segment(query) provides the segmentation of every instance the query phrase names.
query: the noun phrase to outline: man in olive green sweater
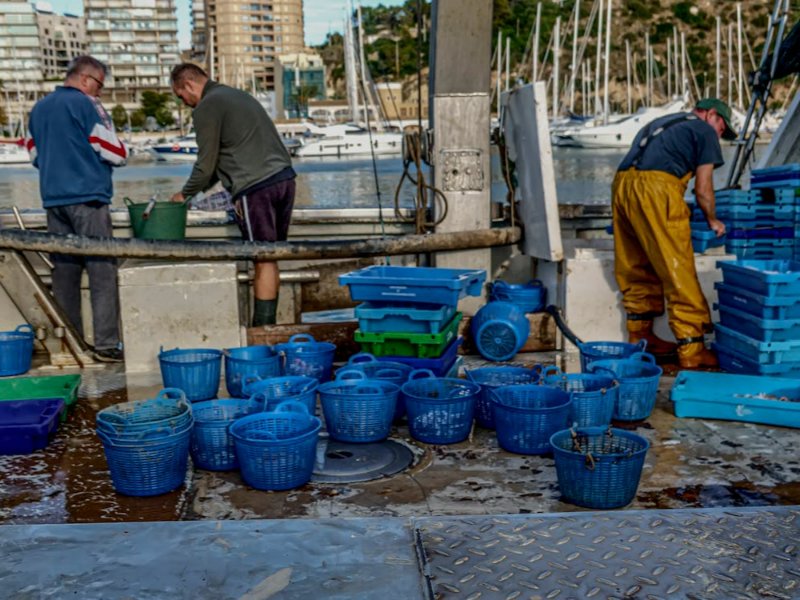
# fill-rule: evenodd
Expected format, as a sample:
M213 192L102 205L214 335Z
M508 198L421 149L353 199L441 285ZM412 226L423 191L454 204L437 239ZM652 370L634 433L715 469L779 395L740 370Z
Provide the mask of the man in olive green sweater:
M292 167L290 157L274 124L258 101L247 93L210 80L204 70L193 64L185 63L175 67L171 74L172 90L185 104L193 108L193 119L198 145L198 157L188 180L181 191L172 196L172 201L181 201L209 188L218 181L232 194L237 221L244 237L250 241L286 241L294 200L296 175ZM254 294L255 300L253 327L275 323L279 282L278 263L270 261L255 261Z

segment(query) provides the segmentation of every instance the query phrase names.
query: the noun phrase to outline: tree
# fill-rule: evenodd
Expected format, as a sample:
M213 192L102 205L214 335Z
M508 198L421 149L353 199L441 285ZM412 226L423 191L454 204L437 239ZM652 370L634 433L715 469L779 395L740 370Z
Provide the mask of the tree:
M137 109L131 113L130 118L132 128L140 128L144 125L146 117L145 113L141 109Z
M308 116L308 101L318 95L318 89L316 85L303 84L296 88L296 90L290 95L298 116Z
M128 117L127 112L123 106L118 104L112 108L111 115L112 120L116 128L119 130L123 129L128 123Z

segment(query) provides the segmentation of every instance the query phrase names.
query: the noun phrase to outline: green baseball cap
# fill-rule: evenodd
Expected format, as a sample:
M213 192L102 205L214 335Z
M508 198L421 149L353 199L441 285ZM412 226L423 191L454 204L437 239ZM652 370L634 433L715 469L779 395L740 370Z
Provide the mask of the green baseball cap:
M718 115L722 118L726 126L725 130L721 137L726 140L735 140L737 136L736 130L734 129L732 121L732 112L730 106L717 98L706 98L701 100L696 104L696 108L706 110L714 109Z

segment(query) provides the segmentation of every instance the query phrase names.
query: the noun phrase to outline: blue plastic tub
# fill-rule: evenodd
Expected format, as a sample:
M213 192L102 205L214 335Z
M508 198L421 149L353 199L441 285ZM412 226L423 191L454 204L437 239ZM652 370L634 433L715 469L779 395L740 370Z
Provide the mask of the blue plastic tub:
M276 344L275 349L285 356L284 372L288 375L315 377L321 384L331 379L332 366L336 349L335 344L327 342L318 342L310 334L296 334L290 337L288 343Z
M327 431L332 439L344 442L357 443L368 443L381 441L387 438L390 432L400 388L398 385L384 380L368 379L363 372L351 369L343 369L337 372L336 380L320 385L319 392Z
M720 366L725 371L731 373L757 375L771 377L800 378L800 362L785 362L773 364L760 364L745 357L733 350L715 343L711 346L717 354Z
M719 220L736 222L741 221L747 222L752 221L757 221L766 223L766 224L783 221L794 221L795 208L793 204L767 204L759 203L759 204L719 206L716 210L716 216Z
M644 352L646 348L646 341L643 340L636 344L621 342L601 341L585 342L579 345L580 355L581 371L586 373L589 369L589 365L598 360L619 359L627 358L634 354Z
M431 444L450 444L462 441L468 437L473 422L475 405L480 394L480 388L477 384L454 378L437 378L430 372L424 373L412 372L411 379L402 386L401 392L404 397L408 419L409 432L414 439Z
M551 452L549 440L553 434L567 426L572 402L568 393L554 387L530 384L500 387L491 391L493 402L497 439L500 446L508 452L527 455L540 455Z
M121 441L113 438L103 431L98 430L97 434L102 442L113 486L118 493L130 496L143 497L164 494L181 486L186 479L191 432L191 426L173 434L152 440L145 438L134 441Z
M225 374L226 388L230 396L236 398L241 398L249 396L244 391L244 384L251 380L281 376L281 357L274 349L266 345L253 346L225 349L223 353L225 360Z
M790 240L794 238L794 227L789 220L780 225L758 226L750 224L738 222L732 222L726 223L728 229L727 230L726 238L732 240ZM784 247L786 244L776 246L780 249Z
M494 281L491 287L490 299L494 301L506 301L517 305L526 313L538 312L543 310L546 304L547 296L547 290L540 280L532 280L524 284L512 284L502 281Z
M61 397L51 399L35 399L20 401L10 401L0 402L0 455L29 454L48 445L51 435L55 433L58 427L60 415L65 408L64 401Z
M707 225L705 230L701 230L693 228L691 233L693 250L696 253L704 253L707 249L712 248L720 247L724 245L726 239L725 235L718 237L715 232L707 228Z
M479 309L470 322L470 331L474 342L479 352L485 359L497 362L510 360L526 344L530 331L530 323L524 311L518 305L505 301L493 301L486 304Z
M671 399L674 404L675 416L680 417L708 418L741 421L788 427L800 428L800 387L797 380L755 376L700 372L681 372L676 376L671 392Z
M792 260L794 251L794 241L791 239L734 239L728 235L725 247L727 253L733 254L740 260Z
M542 374L542 381L544 385L555 387L569 393L572 401L569 419L569 425L581 427L601 426L607 425L611 422L619 394L619 387L611 376L579 373L563 374L558 367L551 366L545 368Z
M237 419L262 410L263 404L257 401L240 399L222 399L195 403L192 407L194 422L191 437L190 453L194 464L197 468L215 471L233 470L238 468L238 461L236 457L234 440L228 433L229 425Z
M634 433L619 429L604 427L592 427L557 432L551 437L550 442L554 455L556 470L560 490L566 502L587 508L598 509L613 509L628 505L635 497L649 444L648 440Z
M759 294L770 297L781 296L800 297L800 263L787 260L739 260L735 261L720 261L716 264L722 271L724 284L738 287Z
M655 359L652 355L645 353L637 353L626 359L596 361L589 366L589 371L598 374L610 375L617 380L619 387L617 402L615 406L613 418L622 421L637 421L649 417L655 405L660 378L663 370L655 364Z
M783 187L800 188L800 164L794 163L778 166L758 169L754 169L751 173L751 188L774 188Z
M718 293L719 305L742 311L764 319L785 319L789 320L800 319L800 296L765 296L739 287L716 282L715 287Z
M800 339L800 319L790 320L774 320L762 319L751 314L722 305L713 305L719 313L721 325L734 331L763 342L795 341Z
M0 376L10 376L24 374L30 369L32 360L34 339L33 328L28 324L21 324L13 331L0 332Z
M231 425L229 431L234 440L242 477L246 483L256 489L265 490L286 490L305 485L312 476L316 455L316 448L321 421L307 412L304 405L290 401L279 404L274 411L254 414L239 419Z
M759 190L725 189L727 190L719 190L715 191L715 202L717 206L722 206L746 204L754 204L760 202L761 198L761 194Z
M491 390L509 385L530 384L539 382L542 367L538 365L533 368L529 368L510 366L502 366L484 367L465 371L466 379L481 386L481 393L477 401L475 409L475 417L478 424L488 429L495 429L494 409L491 397Z
M212 399L217 396L220 384L222 351L214 349L176 349L166 351L161 350L158 357L164 386L168 388L175 388L183 390L190 401L196 401Z
M381 301L395 301L407 303L437 304L456 306L459 299L468 295L480 296L486 275L484 270L453 269L424 267L379 266L377 265L339 276L339 284L349 286L352 300L358 302Z
M800 362L800 339L788 341L763 342L718 324L715 324L715 341L717 346L730 349L751 361L761 364L772 364Z
M304 405L309 414L315 414L316 408L316 400L319 382L316 378L299 375L290 375L278 377L246 383L244 390L249 397L262 403L264 411L272 411L281 403L288 401L294 401Z
M427 304L405 305L397 303L375 302L367 302L355 307L355 315L359 321L359 329L365 333L412 333L435 334L441 332L454 316L456 311L456 305L431 305Z
M343 369L357 370L363 373L370 379L376 379L386 381L394 384L400 387L407 381L409 374L415 369L407 364L377 358L371 354L367 353L358 353L350 358L347 364ZM395 408L394 419L397 420L405 416L405 406L402 400L402 395L398 394Z
M450 343L439 358L421 358L401 356L387 356L381 357L381 360L389 361L403 364L412 368L412 370L430 370L436 377L444 377L450 372L456 360L459 346L463 343L463 337L458 337Z

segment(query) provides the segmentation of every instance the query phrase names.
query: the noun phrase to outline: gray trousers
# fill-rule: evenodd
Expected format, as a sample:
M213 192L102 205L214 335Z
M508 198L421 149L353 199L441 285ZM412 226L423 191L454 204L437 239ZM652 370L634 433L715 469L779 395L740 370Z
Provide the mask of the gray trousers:
M104 257L74 256L52 253L50 257L54 265L52 276L52 287L55 298L78 333L84 336L81 311L81 280L83 268L87 270L89 283L93 320L94 344L96 349L103 350L117 347L119 343L119 300L117 282L117 259ZM99 202L47 208L48 232L60 234L73 234L94 237L113 237L109 205Z

